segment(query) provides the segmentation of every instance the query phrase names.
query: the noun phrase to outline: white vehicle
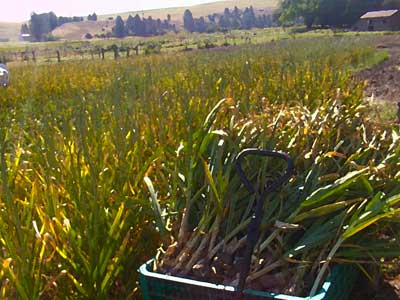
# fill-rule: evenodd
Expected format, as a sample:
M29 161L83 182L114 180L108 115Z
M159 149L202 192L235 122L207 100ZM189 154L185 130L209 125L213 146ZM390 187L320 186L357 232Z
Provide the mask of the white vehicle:
M3 87L7 87L9 82L9 72L7 68L4 64L0 64L0 86Z

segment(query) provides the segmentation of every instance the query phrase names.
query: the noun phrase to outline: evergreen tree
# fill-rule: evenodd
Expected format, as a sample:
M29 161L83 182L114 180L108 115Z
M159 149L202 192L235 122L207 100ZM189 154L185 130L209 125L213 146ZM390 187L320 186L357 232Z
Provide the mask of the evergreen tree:
M129 35L133 35L135 34L134 29L134 19L130 14L125 24L126 29L126 33Z
M23 24L22 24L20 32L22 34L29 34L30 32L28 25L25 23Z
M193 16L190 10L188 9L186 9L184 13L183 22L184 20L184 27L187 31L191 32L195 31L193 30L195 29Z
M235 6L233 12L233 17L236 18L240 18L240 11L237 6Z
M116 20L115 21L115 27L113 28L114 34L116 37L121 38L125 36L126 35L125 26L124 22L121 16L117 16Z
M150 15L147 19L144 19L145 33L145 35L155 35L157 33L156 28L156 23L152 18Z
M138 14L137 13L133 19L133 30L134 34L138 36L142 36L145 35L144 22L143 22Z
M224 16L228 18L232 17L231 16L231 14L229 8L225 8L224 12Z
M246 6L245 12L244 10L243 16L242 27L245 29L249 29L255 26L256 22L256 19L254 11L252 7L248 8Z
M97 17L96 13L91 14L93 15L89 14L87 18L89 21L97 21Z
M200 17L199 19L195 19L195 31L200 33L204 33L206 30L207 29L204 17Z
M228 18L225 14L221 16L220 16L218 24L221 29L229 29L231 28L231 24L229 18L229 16Z

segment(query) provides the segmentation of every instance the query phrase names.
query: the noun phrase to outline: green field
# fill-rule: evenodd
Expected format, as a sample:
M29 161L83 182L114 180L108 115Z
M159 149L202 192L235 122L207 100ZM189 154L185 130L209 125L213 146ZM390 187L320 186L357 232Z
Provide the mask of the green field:
M371 36L326 36L326 31L296 35L276 29L237 34L251 36L252 44L211 50L141 56L116 60L67 60L57 64L10 64L11 82L7 89L0 89L0 242L2 253L0 260L0 297L4 299L139 299L136 269L156 254L160 245L167 246L177 238L177 224L182 221L184 208L192 202L197 212L226 212L215 207L232 199L230 186L236 182L232 174L232 158L245 147L259 147L286 151L295 159L296 175L265 211L274 211L274 218L265 220L265 228L277 220L287 221L285 205L294 208L299 198L306 203L307 210L317 209L321 216L312 229L324 228L339 218L347 226L339 226L322 245L314 243L302 258L321 262L331 249L339 249L333 258L337 262L358 262L400 255L398 241L391 232L398 229L399 173L398 157L400 150L398 128L378 121L371 113L373 109L363 98L364 85L351 76L354 70L376 63L385 57L369 47ZM222 36L181 36L183 45L194 45L207 39L223 40ZM83 47L77 43L34 44L37 48ZM296 220L310 227L310 215L298 210ZM278 238L272 241L271 247L281 247L286 235L278 233ZM262 169L247 167L252 177L265 176ZM21 50L20 45L7 45L7 51ZM289 270L302 261L286 262ZM87 47L93 46L104 41L92 41ZM137 43L127 39L117 43Z
M376 32L372 34L368 32L352 32L325 30L320 30L305 31L303 27L283 29L279 27L273 28L246 30L234 30L226 33L198 34L181 33L175 34L170 33L163 36L155 37L129 37L122 39L111 38L109 39L97 39L82 41L82 40L30 43L14 42L0 43L0 59L4 59L12 64L28 63L32 61L32 51L35 51L36 61L40 63L57 62L57 51L60 52L62 61L74 60L100 60L100 49L103 48L107 50L105 54L105 59L114 59L114 53L110 48L114 46L119 48L119 57L127 57L126 48L131 48L130 55L134 57L137 53L131 49L139 46L139 55L150 53L170 53L202 49L209 47L213 48L237 46L251 44L259 44L281 40L294 39L326 37L333 37L356 36L362 37L397 34L392 32Z

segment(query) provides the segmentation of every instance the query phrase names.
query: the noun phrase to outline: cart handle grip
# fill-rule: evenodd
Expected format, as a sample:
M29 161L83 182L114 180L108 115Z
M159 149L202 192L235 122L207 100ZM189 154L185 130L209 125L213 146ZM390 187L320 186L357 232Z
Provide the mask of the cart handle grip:
M246 281L250 271L251 258L254 250L255 245L259 237L260 227L263 211L263 207L267 194L274 191L290 179L294 171L294 162L288 154L281 152L252 148L241 151L236 159L236 168L243 183L249 192L256 195L256 208L252 215L252 219L249 226L247 234L247 245L244 256L243 264L242 264L238 287L239 295L238 299L243 299L244 295L243 293ZM242 163L245 157L250 156L250 155L268 157L277 158L286 161L287 167L284 174L268 186L264 186L264 188L260 195L258 195L257 190L252 184L244 172L242 167Z
M248 156L262 156L267 157L278 158L286 161L287 165L287 168L284 174L270 185L268 187L264 187L264 191L262 193L260 198L264 202L267 193L271 192L275 190L287 181L293 175L294 169L294 163L291 157L287 154L283 152L265 150L254 148L249 148L251 149L246 149L239 153L236 159L236 168L240 178L245 187L251 192L249 193L256 194L256 188L253 186L243 170L242 165L244 158Z

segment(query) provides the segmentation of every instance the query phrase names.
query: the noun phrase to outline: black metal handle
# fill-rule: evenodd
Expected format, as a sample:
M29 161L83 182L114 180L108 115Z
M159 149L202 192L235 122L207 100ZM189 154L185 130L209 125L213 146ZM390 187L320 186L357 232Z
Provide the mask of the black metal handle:
M294 165L293 161L289 155L285 153L276 151L264 150L254 148L244 150L236 157L236 168L243 183L250 192L256 194L256 208L253 213L251 222L248 229L247 238L247 246L243 262L239 280L238 290L240 293L240 297L243 298L243 291L245 287L246 280L250 271L251 259L255 245L258 239L259 235L264 203L266 198L267 194L274 191L286 182L292 176L294 169ZM264 188L260 195L257 194L257 190L251 183L244 172L241 164L246 156L259 156L277 158L286 161L287 167L284 174L268 186L264 186Z

